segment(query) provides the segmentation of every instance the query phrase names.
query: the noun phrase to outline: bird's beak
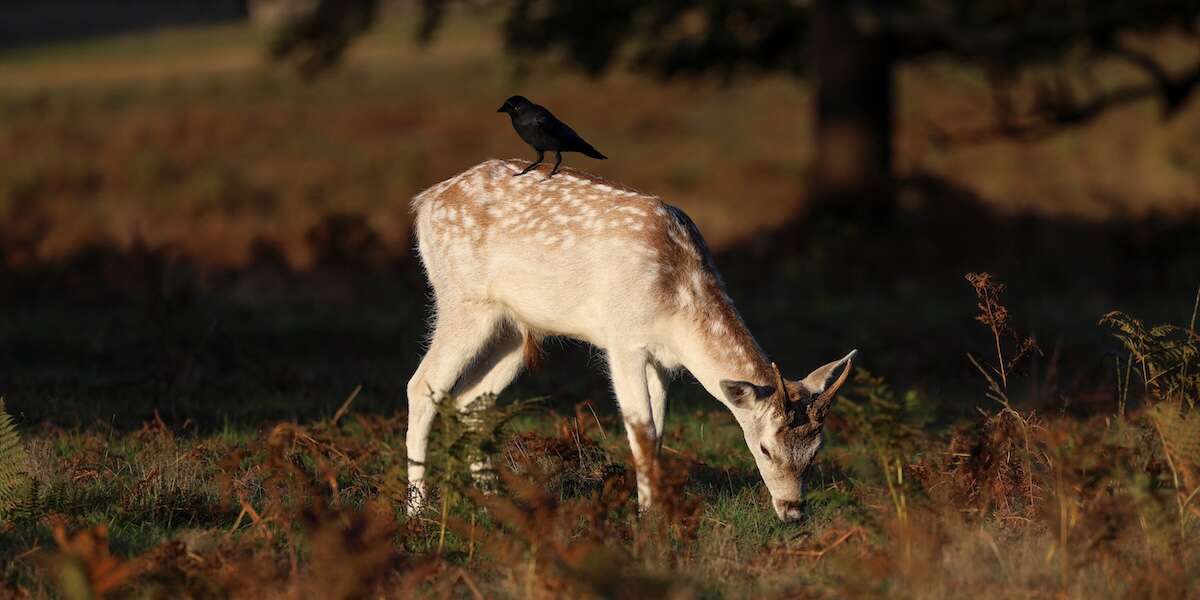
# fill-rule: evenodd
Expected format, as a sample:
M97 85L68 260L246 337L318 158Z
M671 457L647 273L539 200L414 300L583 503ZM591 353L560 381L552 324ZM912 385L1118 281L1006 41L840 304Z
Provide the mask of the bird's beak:
M496 112L501 113L506 112L506 110L505 110L507 105L503 105L499 108L498 108Z

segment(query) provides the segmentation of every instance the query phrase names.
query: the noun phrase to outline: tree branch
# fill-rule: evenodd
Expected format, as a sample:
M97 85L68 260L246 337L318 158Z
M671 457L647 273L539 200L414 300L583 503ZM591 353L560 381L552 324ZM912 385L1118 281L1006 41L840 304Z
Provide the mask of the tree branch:
M1172 77L1156 62L1145 65L1144 69L1158 68L1158 77L1152 77L1153 81L1123 86L1080 100L1063 77L1057 77L1053 83L1041 85L1038 89L1034 108L1023 116L1015 114L1007 94L1003 89L996 89L1001 83L993 81L993 96L996 102L998 122L990 126L962 132L935 131L933 135L939 143L950 144L984 143L1001 139L1028 141L1043 139L1061 131L1086 124L1109 109L1153 98L1161 98L1163 102L1163 118L1170 118L1200 85L1200 62L1178 76Z
M1173 78L1162 65L1155 60L1153 56L1115 41L1109 52L1113 55L1145 71L1157 87L1163 100L1163 117L1167 118L1173 115L1185 102L1200 81L1200 64L1178 78Z

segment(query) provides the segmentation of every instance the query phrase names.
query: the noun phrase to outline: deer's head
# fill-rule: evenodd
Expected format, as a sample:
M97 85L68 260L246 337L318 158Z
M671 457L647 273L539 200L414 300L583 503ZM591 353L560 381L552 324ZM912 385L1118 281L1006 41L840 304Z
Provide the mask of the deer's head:
M818 368L800 381L785 380L778 369L774 368L774 381L764 385L743 381L722 380L720 384L727 400L738 410L746 441L772 497L774 508L780 519L787 521L800 519L803 491L803 476L823 442L823 426L838 390L846 380L857 351L852 351L843 358Z

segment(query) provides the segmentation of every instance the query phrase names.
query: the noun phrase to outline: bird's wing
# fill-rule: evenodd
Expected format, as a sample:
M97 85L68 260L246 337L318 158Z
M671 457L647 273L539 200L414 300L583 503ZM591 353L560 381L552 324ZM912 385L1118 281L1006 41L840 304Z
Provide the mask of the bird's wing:
M574 130L557 118L548 110L543 107L538 107L542 109L536 112L538 126L546 133L554 137L567 149L576 146L583 148L590 148L591 146L577 134Z

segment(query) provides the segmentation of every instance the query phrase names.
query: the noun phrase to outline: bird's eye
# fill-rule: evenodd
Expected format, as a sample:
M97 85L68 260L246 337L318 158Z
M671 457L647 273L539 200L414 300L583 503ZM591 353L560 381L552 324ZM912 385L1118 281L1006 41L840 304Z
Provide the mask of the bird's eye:
M770 459L772 458L770 453L764 444L760 444L760 450L762 453L766 458Z

